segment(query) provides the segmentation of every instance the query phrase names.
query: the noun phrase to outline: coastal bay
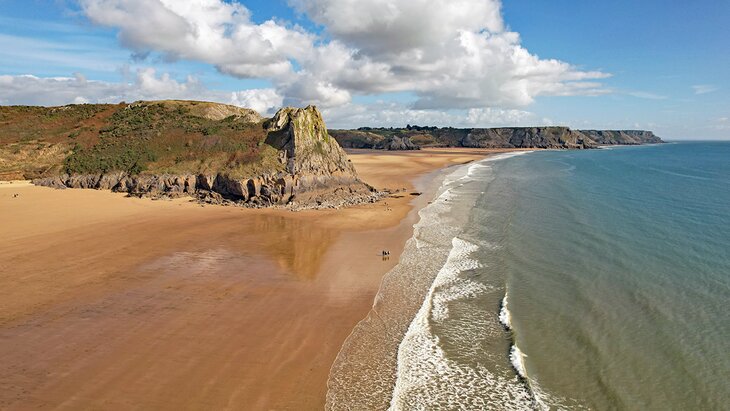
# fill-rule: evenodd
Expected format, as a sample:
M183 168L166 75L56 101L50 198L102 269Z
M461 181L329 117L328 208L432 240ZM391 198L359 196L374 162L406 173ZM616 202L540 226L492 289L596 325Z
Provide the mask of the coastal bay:
M363 180L379 189L406 189L379 202L338 210L291 211L202 205L187 198L165 201L125 198L123 194L92 190L55 190L16 182L0 186L0 215L2 219L0 298L0 405L3 409L34 408L74 409L85 408L124 409L133 406L161 409L239 408L256 409L322 409L330 366L353 327L369 312L383 275L394 266L418 216L416 211L429 201L429 191L443 167L470 162L500 150L470 149L429 149L394 153L357 150L347 152ZM391 258L383 260L381 250L389 250Z

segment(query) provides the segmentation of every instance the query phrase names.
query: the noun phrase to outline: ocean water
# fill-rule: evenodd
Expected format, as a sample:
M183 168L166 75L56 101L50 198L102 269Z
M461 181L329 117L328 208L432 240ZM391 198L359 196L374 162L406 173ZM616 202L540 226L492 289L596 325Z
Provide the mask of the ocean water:
M331 409L581 409L614 410L730 410L730 143L677 143L671 144L582 151L548 151L502 155L460 168L448 175L435 200L421 211L421 219L397 267L385 277L371 314L359 324L345 344L330 374L327 407Z

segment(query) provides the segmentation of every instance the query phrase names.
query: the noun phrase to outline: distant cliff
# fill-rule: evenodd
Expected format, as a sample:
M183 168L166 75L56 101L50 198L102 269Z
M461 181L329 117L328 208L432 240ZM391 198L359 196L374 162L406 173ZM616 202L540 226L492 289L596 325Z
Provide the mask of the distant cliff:
M396 150L417 150L421 147L411 141L410 136L397 136L391 135L387 136L371 132L355 130L329 130L329 134L335 138L340 143L342 147L349 148L362 148L373 149Z
M407 128L363 128L356 130L332 130L331 134L346 148L363 148L397 150L418 149L422 147L468 147L491 148L530 148L553 149L580 149L595 148L601 145L630 145L656 143L664 142L650 131L626 130L620 131L572 130L566 127L523 127L501 128L477 128L469 129L408 126Z
M662 139L655 135L652 131L636 130L602 130L581 130L580 132L586 135L599 145L632 145L665 143Z
M0 178L32 178L36 184L60 188L80 188L107 189L139 196L164 197L193 196L210 203L236 203L251 206L287 205L294 208L333 207L375 200L379 194L359 179L353 166L335 139L329 136L320 112L316 107L281 109L272 119L264 119L251 110L215 103L180 101L159 101L112 105L76 105L50 108L36 107L0 107Z

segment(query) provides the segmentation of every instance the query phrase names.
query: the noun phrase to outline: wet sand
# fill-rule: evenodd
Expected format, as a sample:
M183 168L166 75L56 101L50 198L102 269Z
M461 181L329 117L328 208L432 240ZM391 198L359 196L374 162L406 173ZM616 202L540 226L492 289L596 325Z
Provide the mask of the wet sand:
M368 313L383 275L394 266L417 218L417 210L430 200L429 193L419 196L410 194L429 186L440 168L484 158L490 150L435 149L416 152L351 151L351 158L363 180L379 188L407 188L403 193L375 204L340 210L294 212L199 205L186 199L166 201L126 198L120 194L90 190L56 190L17 183L0 185L0 409L299 409L323 409L327 376L340 347L356 323ZM391 258L384 262L380 254L383 249L391 251Z

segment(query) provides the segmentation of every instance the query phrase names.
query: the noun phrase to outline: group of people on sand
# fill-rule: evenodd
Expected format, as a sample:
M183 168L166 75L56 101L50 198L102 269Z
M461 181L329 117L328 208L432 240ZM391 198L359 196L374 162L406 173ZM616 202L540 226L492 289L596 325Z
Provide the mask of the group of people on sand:
M382 254L383 261L385 261L389 259L390 253L389 251L384 250L383 249Z

